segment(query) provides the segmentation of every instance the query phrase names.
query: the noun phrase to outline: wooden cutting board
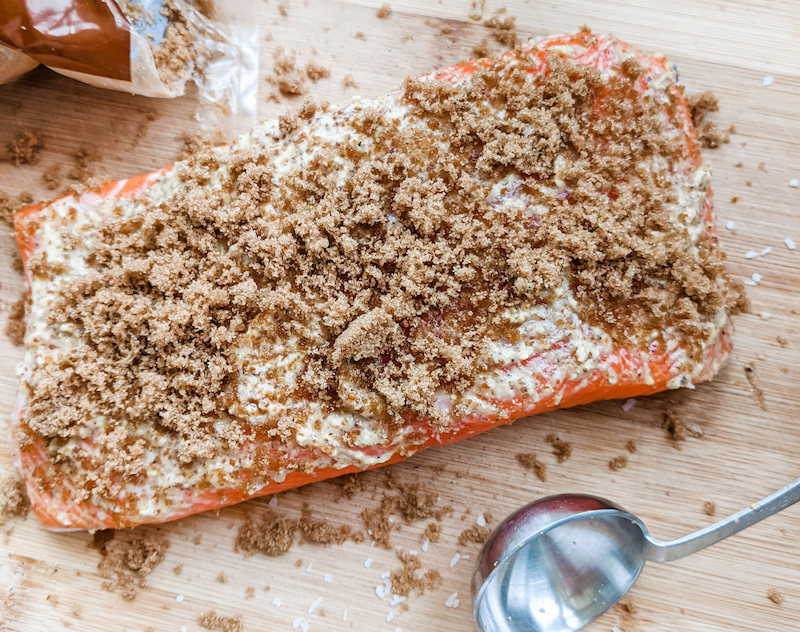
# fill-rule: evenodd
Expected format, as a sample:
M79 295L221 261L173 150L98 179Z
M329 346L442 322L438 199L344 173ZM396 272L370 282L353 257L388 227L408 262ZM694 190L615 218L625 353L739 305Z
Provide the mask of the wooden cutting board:
M760 283L748 289L753 313L736 317L735 353L712 384L637 400L629 411L615 400L526 419L456 446L434 449L390 468L397 479L435 491L452 512L442 522L442 538L422 553L421 534L429 521L404 523L392 534L392 546L417 550L425 567L441 572L441 587L393 606L375 593L385 573L401 566L394 551L364 542L329 546L295 544L286 556L244 555L233 550L236 533L246 515L265 510L267 498L160 527L117 534L117 541L160 534L170 540L166 556L131 602L102 589L97 567L101 557L88 534L46 532L34 516L8 523L0 536L0 628L21 632L62 630L192 632L201 629L198 618L212 609L222 616L240 616L247 632L291 629L377 631L471 631L469 582L478 544L458 545L458 535L488 513L495 522L523 504L544 495L572 490L610 497L641 517L657 538L678 537L752 503L800 475L800 372L796 360L800 346L800 250L789 250L785 238L800 242L800 188L789 187L800 172L800 4L775 0L672 0L564 0L560 2L487 0L484 19L505 7L524 37L570 32L585 24L671 58L689 91L714 90L722 105L714 120L737 128L729 143L705 155L713 167L718 227L731 274L744 279L760 273ZM312 97L342 104L356 94L379 96L409 76L466 58L489 31L470 17L470 0L393 0L389 18L377 19L378 1L328 0L255 1L250 8L261 29L259 118L274 117L301 99L268 101L273 88L266 80L277 47L296 52L298 65L313 60L331 69L331 77L305 86ZM649 564L631 593L635 613L616 607L588 630L648 631L797 630L800 613L800 508L794 507L707 551L668 565ZM161 102L91 88L40 69L12 85L0 86L0 147L24 130L40 130L46 143L39 166L0 165L0 189L14 197L29 191L36 199L54 196L41 183L41 175L55 164L69 172L76 149L97 148L96 172L120 178L172 163L181 147L180 133L195 131L193 97ZM374 472L363 477L365 489L343 500L338 485L328 482L280 495L278 510L297 518L304 503L335 525L361 526L361 510L377 506L385 490L386 473ZM0 335L0 435L13 408L21 350ZM0 228L0 323L23 289L22 278L12 267L14 246L9 228ZM665 411L673 410L704 433L675 447L661 426ZM515 454L535 452L548 468L546 484L519 466ZM544 439L551 432L572 444L572 456L560 465ZM6 473L13 467L5 445L0 450L0 468ZM612 472L609 460L627 454L628 467ZM703 511L706 502L716 503L714 519ZM344 76L351 75L359 88L345 88ZM635 454L625 451L629 438L638 442ZM767 598L771 589L784 598L781 604ZM247 4L229 0L228 8Z

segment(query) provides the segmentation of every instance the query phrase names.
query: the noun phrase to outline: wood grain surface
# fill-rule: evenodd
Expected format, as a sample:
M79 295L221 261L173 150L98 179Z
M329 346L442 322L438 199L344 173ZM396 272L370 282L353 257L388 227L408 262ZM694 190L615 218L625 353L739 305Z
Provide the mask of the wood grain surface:
M197 617L213 608L223 616L240 616L247 632L291 630L305 620L311 631L466 631L472 629L469 583L478 545L459 546L458 535L487 511L497 521L523 504L544 495L572 490L610 497L641 517L657 538L677 537L752 503L800 475L800 370L796 361L800 347L800 251L787 248L785 237L800 243L800 189L788 186L800 173L800 3L775 0L563 0L559 2L487 0L485 18L504 7L524 37L571 32L586 24L598 32L608 31L644 49L668 54L690 92L712 89L721 100L716 122L737 127L730 143L704 155L712 165L718 227L731 274L744 279L758 272L762 280L748 290L753 312L736 318L735 350L729 363L711 384L639 400L627 413L614 400L527 419L454 446L431 450L391 468L398 479L434 490L453 513L444 519L442 539L423 553L419 547L426 522L405 523L391 536L394 547L418 550L425 566L442 572L442 587L394 606L376 594L383 573L401 566L394 551L361 542L327 547L295 544L284 557L245 556L233 550L237 530L247 514L265 509L267 498L167 525L118 534L118 540L159 533L170 539L168 553L132 602L102 589L97 567L100 557L88 533L48 533L33 516L9 522L0 533L0 629L25 632L62 630L192 632L201 630ZM306 85L309 96L344 104L354 95L380 96L408 76L464 59L489 30L469 18L470 0L392 0L388 19L375 17L381 2L346 0L292 0L279 5L277 1L227 2L229 8L250 8L261 29L259 119L271 118L299 104L299 99L268 101L273 88L266 80L277 47L296 52L298 64L313 60L330 68L331 78ZM800 508L795 507L695 556L671 564L648 564L631 593L635 613L616 607L588 629L592 631L791 631L800 627ZM46 141L41 163L30 167L0 163L0 188L13 198L26 191L38 199L54 196L42 184L41 175L55 164L66 175L79 148L95 147L97 173L121 178L172 163L181 147L180 134L195 131L193 96L161 102L94 89L39 68L13 85L0 86L0 148L24 130L39 130ZM378 505L387 475L379 471L364 475L366 489L351 499L341 499L338 485L327 482L279 495L278 510L297 518L304 503L332 523L361 526L360 511ZM23 289L22 277L13 269L14 245L9 227L0 227L0 326ZM0 336L0 434L5 435L17 385L15 369L24 352ZM664 412L670 407L704 432L676 449L661 426ZM534 452L548 466L546 484L519 466L514 455ZM559 465L543 438L551 432L572 443L572 457ZM0 469L7 474L13 466L4 441L0 451ZM627 453L628 467L612 472L607 462ZM716 503L715 519L703 512L707 500ZM784 596L780 605L767 599L771 588ZM639 451L628 455L624 443L635 439ZM359 88L344 88L344 76L352 75ZM457 591L459 607L444 604ZM746 252L772 251L747 260ZM309 615L309 607L321 596L320 606Z

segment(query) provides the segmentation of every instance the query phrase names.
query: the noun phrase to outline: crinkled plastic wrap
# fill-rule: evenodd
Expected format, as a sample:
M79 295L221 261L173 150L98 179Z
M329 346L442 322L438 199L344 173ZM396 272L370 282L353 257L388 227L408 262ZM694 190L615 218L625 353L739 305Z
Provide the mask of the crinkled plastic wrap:
M200 102L197 117L205 131L229 138L249 129L256 123L258 47L257 28L244 16L226 16L225 22L210 19L185 0L10 0L0 0L0 42L17 50L0 47L0 83L19 76L40 62L59 73L95 86L151 97L174 98L184 94L190 81L197 85Z

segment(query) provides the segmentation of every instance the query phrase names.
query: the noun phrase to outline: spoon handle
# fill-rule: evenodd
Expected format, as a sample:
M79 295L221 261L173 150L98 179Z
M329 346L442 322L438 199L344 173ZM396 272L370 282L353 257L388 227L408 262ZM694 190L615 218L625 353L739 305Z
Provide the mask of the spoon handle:
M670 541L660 541L645 533L648 544L647 560L665 562L679 559L716 543L800 501L800 478L754 504L716 523L683 537Z

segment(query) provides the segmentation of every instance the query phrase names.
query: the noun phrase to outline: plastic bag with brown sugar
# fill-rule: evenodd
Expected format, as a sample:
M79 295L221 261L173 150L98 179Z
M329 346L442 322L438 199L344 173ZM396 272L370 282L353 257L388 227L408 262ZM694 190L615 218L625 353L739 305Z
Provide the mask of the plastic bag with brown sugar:
M257 92L258 40L255 27L245 25L239 14L225 15L211 3L193 0L4 0L0 5L0 83L14 79L41 63L59 73L91 85L150 97L173 98L184 95L190 80L197 84L200 103L199 120L206 131L217 131L228 137L254 126Z

